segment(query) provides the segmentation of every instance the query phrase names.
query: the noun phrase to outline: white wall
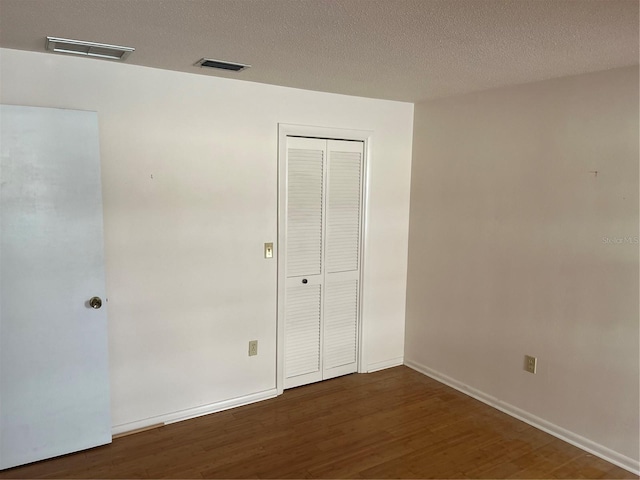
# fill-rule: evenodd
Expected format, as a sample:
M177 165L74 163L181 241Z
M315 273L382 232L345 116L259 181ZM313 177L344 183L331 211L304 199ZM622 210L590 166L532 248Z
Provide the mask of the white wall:
M416 105L414 123L405 360L423 371L442 376L499 403L570 433L573 437L628 466L638 468L639 436L639 285L638 280L639 178L638 67L632 67L450 98ZM532 375L523 371L523 355L538 356L538 374Z
M275 389L276 327L276 260L263 260L263 243L277 240L277 123L374 130L364 281L365 354L368 365L377 366L401 362L403 356L409 195L413 112L412 104L334 95L87 59L2 49L0 53L2 103L98 111L100 125L107 281L110 334L110 361L113 423L121 429L153 422L151 418ZM259 356L247 357L248 340L259 339Z

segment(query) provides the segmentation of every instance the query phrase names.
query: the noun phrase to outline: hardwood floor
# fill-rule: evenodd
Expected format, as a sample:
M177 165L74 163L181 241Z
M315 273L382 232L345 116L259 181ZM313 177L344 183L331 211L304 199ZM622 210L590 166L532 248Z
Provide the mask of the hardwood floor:
M110 445L0 472L0 478L634 478L638 477L405 367L397 367L372 374L351 375L287 391L277 398L116 439Z

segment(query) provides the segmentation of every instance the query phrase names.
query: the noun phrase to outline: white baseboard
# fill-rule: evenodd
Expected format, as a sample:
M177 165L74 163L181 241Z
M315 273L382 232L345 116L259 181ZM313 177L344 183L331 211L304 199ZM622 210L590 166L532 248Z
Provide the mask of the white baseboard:
M276 389L271 389L266 391L256 393L223 401L179 411L152 417L141 420L113 426L112 429L112 436L158 424L169 424L237 407L276 397L277 393Z
M368 364L366 372L369 373L397 366L404 365L404 357L398 357L392 359L380 362L376 362Z
M405 360L405 365L419 372L499 410L547 433L635 474L640 476L640 462L610 449L597 443L509 404L443 374L411 360Z

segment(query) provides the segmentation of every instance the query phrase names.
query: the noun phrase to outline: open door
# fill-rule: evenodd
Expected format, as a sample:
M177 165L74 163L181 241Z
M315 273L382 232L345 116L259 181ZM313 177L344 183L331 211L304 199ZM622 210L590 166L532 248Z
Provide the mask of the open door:
M97 114L93 112L2 105L0 109L1 152L0 181L0 470L104 444L111 441L107 332L103 244L103 226Z

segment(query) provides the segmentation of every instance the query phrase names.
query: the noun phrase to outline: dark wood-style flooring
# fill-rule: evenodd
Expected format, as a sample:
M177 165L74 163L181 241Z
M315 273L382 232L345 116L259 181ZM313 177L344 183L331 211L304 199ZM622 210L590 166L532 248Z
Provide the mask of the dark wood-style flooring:
M0 472L0 478L342 478L639 478L634 475L462 394L406 367L397 367L371 374L356 374L286 391L281 397L116 439L109 445Z

